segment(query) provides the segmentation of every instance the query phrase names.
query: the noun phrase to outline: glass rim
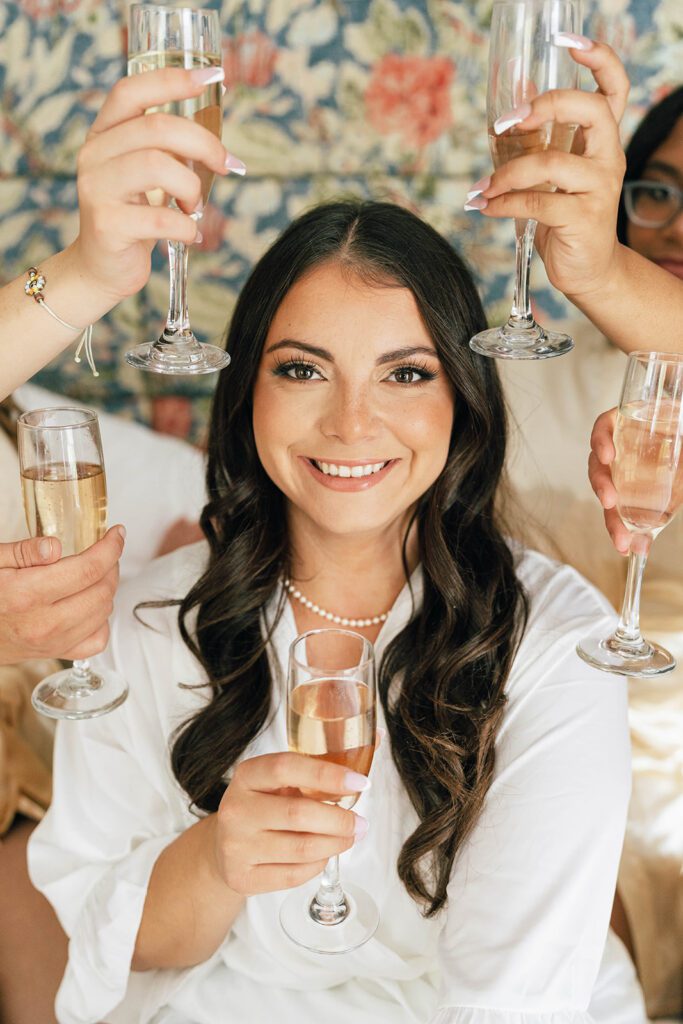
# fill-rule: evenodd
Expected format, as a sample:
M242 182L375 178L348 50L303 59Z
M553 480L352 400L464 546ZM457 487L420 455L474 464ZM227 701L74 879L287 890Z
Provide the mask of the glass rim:
M23 412L17 419L17 425L26 429L37 430L65 430L91 423L98 423L98 418L96 412L92 410L69 406L51 406ZM48 413L57 413L59 412L77 413L81 418L77 421L60 424L42 424L29 422L29 418Z
M355 631L338 626L331 626L308 630L296 636L289 646L289 656L292 662L303 669L315 669L316 666L301 661L296 657L294 652L297 644L308 639L309 637L326 633L341 633L352 636L360 640L367 652L356 665L334 671L344 672L355 671L366 665L372 664L375 658L373 645L371 641Z
M492 9L498 7L505 7L522 6L531 8L544 6L549 0L493 0ZM582 5L582 0L551 0L549 2L559 4L575 4L579 9Z
M178 13L184 11L189 11L195 14L214 16L218 18L218 13L215 9L209 8L195 7L188 5L159 4L151 3L134 3L129 5L128 11L129 17L134 10L145 9L165 14Z
M641 350L635 350L628 353L628 359L634 362L658 362L664 364L683 365L683 353L664 352Z

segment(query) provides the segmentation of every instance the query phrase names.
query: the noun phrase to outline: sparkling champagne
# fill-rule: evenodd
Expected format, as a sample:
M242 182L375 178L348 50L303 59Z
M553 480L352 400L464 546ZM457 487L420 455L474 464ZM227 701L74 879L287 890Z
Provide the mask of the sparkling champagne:
M616 456L612 473L618 496L617 508L624 523L633 533L647 533L653 538L669 523L683 501L683 409L679 403L665 400L656 403L636 402L623 406L618 415L614 438Z
M80 462L75 464L51 463L23 470L21 477L26 519L31 536L54 536L60 538L63 556L78 554L101 538L106 531L107 502L105 476L101 465Z
M288 730L290 749L296 752L333 762L365 775L369 772L374 754L376 725L375 704L365 684L356 679L330 677L299 685L291 692L288 708ZM335 802L347 809L355 804L358 794L339 797ZM306 790L303 794L314 799L329 799L329 794Z
M553 150L564 152L570 152L577 126L548 122L538 128L528 131L521 131L514 127L499 136L489 128L489 144L495 169L512 159L526 155ZM554 190L555 186L547 182L533 186L535 190Z
M198 97L171 102L161 106L149 108L146 113L163 112L189 118L210 131L220 140L222 125L222 104L221 83L214 83L206 87ZM162 68L195 68L220 67L220 57L204 53L185 51L169 51L165 52L149 52L131 57L128 61L128 74L132 75ZM202 164L187 160L188 165L200 178L203 203L207 201L216 175ZM147 193L147 198L151 205L167 205L169 198L160 188Z

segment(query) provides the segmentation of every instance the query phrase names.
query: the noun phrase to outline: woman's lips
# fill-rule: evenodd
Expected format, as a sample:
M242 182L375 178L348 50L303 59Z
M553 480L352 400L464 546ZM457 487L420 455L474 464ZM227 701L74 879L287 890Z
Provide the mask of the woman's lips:
M683 260L657 260L656 263L661 267L679 278L683 279Z
M383 480L399 460L389 460L384 468L369 476L361 477L335 477L326 474L317 468L308 457L299 457L311 474L318 482L332 490L348 492L364 491L374 486Z

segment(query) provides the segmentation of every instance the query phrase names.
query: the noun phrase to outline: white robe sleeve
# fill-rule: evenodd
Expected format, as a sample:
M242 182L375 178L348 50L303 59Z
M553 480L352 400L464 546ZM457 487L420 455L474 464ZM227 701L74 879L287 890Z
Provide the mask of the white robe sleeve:
M29 867L32 881L52 905L70 940L68 962L55 1004L59 1024L87 1024L110 1019L109 1013L122 1003L133 978L123 1011L125 1021L147 1021L155 1008L149 1001L162 1005L181 973L173 970L145 972L144 1001L149 1011L143 1015L135 993L137 986L130 967L151 872L160 852L195 820L188 808L189 799L173 778L169 760L168 713L161 694L178 692L172 655L174 645L169 629L145 630L144 644L138 643L132 609L138 600L157 595L123 588L109 646L92 664L100 671L125 669L130 692L126 703L108 714L91 720L59 722L54 753L54 793L51 807L29 843ZM174 622L178 609L155 612L155 625Z
M605 946L630 793L630 757L625 679L589 668L575 653L576 638L589 633L609 635L615 617L605 615L605 603L572 570L564 570L535 599L536 610L542 609L542 626L531 621L508 684L509 707L498 740L495 773L482 814L466 847L455 863L448 889L448 910L438 949L442 982L438 1009L429 1024L589 1024L589 1004Z

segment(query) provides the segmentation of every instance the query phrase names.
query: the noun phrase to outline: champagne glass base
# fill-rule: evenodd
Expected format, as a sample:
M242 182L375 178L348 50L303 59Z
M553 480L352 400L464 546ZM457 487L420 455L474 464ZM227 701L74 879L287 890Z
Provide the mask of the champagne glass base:
M626 645L621 646L612 638L607 639L587 638L579 643L576 648L577 653L585 662L602 671L634 677L649 677L664 674L674 669L677 661L666 649L651 641L645 641L647 651L639 655Z
M565 334L546 330L536 325L535 329L508 330L505 325L499 328L492 328L481 332L472 337L469 342L470 348L478 354L493 358L508 359L545 359L563 355L571 351L575 345L572 338Z
M128 696L128 687L125 681L114 673L108 672L105 676L91 671L90 678L92 682L90 686L79 685L75 682L72 669L65 669L46 677L34 689L32 695L32 705L38 713L56 719L69 719L73 720L93 718L106 714L122 704Z
M141 344L127 353L125 357L127 363L135 368L155 373L174 375L197 375L217 372L230 364L230 356L226 351L216 346L199 343L191 333L183 340L173 340L172 336L163 335L156 342Z
M280 911L280 923L286 935L295 943L310 951L325 954L340 954L349 952L361 946L373 936L379 924L379 911L373 899L362 889L354 885L343 884L344 893L349 909L349 915L339 923L327 925L316 922L310 915L309 908L319 888L321 881L317 878L291 892L282 903Z

